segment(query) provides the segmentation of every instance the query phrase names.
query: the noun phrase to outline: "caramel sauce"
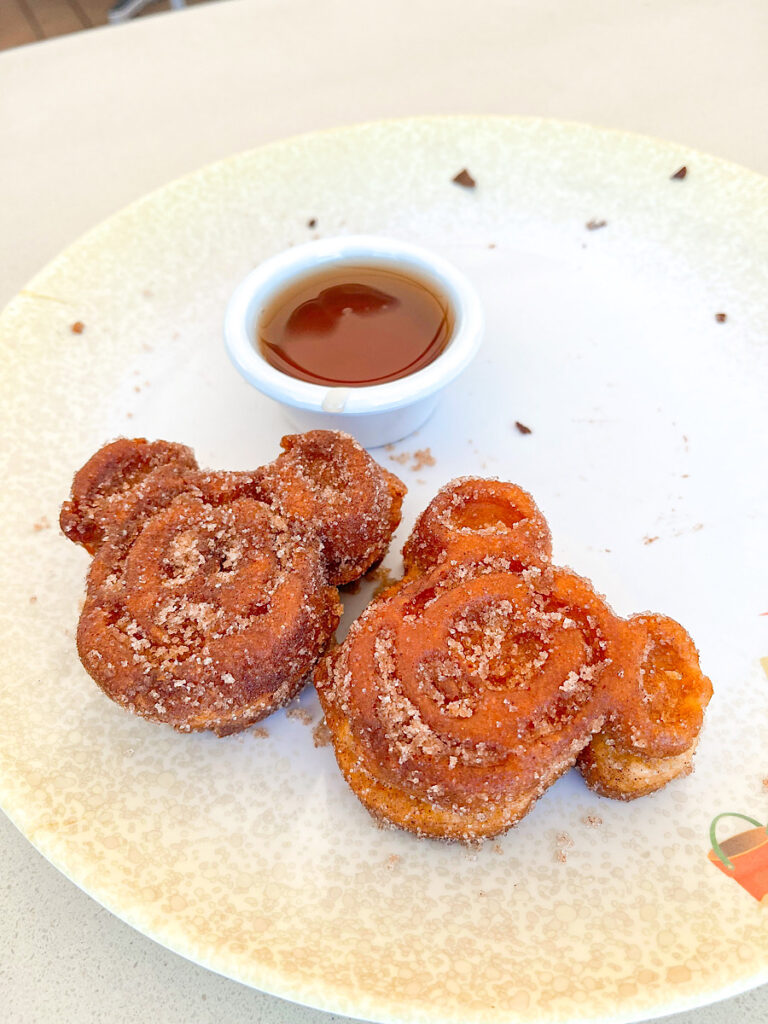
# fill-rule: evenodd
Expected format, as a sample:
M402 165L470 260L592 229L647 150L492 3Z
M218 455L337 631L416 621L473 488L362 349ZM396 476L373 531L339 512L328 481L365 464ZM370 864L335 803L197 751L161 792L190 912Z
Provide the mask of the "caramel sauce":
M322 385L360 387L384 383L410 375L431 363L446 347L454 325L448 301L418 277L374 266L342 266L311 272L279 293L262 313L257 326L257 342L262 355L273 367L294 378Z

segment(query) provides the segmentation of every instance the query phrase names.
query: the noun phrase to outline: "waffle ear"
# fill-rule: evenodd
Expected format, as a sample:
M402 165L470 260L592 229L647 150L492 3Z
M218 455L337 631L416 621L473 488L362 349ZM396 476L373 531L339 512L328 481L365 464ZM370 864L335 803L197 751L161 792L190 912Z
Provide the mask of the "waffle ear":
M285 436L280 443L285 452L260 472L261 497L289 518L310 521L321 538L331 584L340 585L356 580L385 554L392 536L400 521L402 501L407 489L402 481L379 465L351 436L339 432L316 430L302 434Z
M442 488L418 519L403 551L406 570L426 569L439 564L455 550L476 552L479 557L505 556L522 566L544 564L551 559L551 536L547 523L530 494L514 484L470 477L456 480Z

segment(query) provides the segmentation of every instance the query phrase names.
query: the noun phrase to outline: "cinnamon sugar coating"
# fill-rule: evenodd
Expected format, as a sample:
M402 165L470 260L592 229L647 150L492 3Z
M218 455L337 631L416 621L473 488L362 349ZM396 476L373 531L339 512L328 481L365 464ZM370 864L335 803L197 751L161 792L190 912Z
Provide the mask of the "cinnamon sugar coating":
M181 487L174 493L182 493L185 473L198 468L192 450L179 444L161 441L150 442L143 438L133 439L120 438L100 449L76 474L73 481L71 498L63 504L60 516L60 528L73 542L82 544L92 555L104 541L108 531L135 517L134 510L138 502L144 502L148 510L153 506L153 497L163 501L163 496L173 490L177 480Z
M442 489L419 519L404 549L406 575L367 608L344 640L317 668L315 680L340 767L352 789L374 816L425 836L465 840L495 835L511 827L560 775L578 762L589 785L607 795L628 799L649 792L688 770L712 684L700 671L696 649L682 626L656 614L619 619L586 579L550 563L550 532L531 496L514 485L472 478L456 481Z
M455 480L447 487L442 488L427 508L419 517L403 550L406 570L430 567L443 561L449 551L459 548L474 550L479 558L496 555L506 556L521 566L543 564L551 558L551 535L546 521L529 494L516 485L499 481L468 477Z
M400 521L402 501L406 488L399 479L372 460L360 446L351 447L347 435L330 431L317 430L284 438L281 442L284 452L258 475L266 497L288 518L312 522L322 539L331 583L339 586L357 579L386 553L392 534Z
M85 668L109 697L141 716L186 731L209 729L221 736L248 727L295 697L330 642L342 611L335 583L340 563L326 537L343 547L345 531L370 522L367 545L351 534L348 547L355 552L345 569L360 576L380 557L398 523L403 485L375 463L351 437L317 430L302 449L302 436L283 438L283 447L295 452L291 468L303 481L304 506L289 506L279 475L274 489L270 481L280 460L252 473L202 472L189 449L164 442L122 439L104 447L75 476L72 495L62 508L61 525L66 535L94 553L77 634L78 651ZM312 507L309 479L321 477L327 474ZM346 487L343 501L335 500L335 487ZM360 470L362 485L354 490L355 470ZM311 518L324 501L324 515Z

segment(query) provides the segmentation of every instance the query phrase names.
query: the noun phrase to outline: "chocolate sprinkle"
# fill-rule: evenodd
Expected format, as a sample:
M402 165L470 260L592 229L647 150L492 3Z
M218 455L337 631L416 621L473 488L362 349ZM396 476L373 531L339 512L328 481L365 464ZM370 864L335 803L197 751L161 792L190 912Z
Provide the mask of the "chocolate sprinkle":
M307 227L311 229L315 228L317 224L317 219L313 217L314 218L310 218L307 222Z
M723 312L719 312L715 314L715 320L720 323L726 322L727 318L727 314Z
M603 228L607 225L607 221L603 219L601 220L593 219L585 224L587 230L594 231Z
M676 172L671 175L671 180L681 180L685 178L687 174L687 166L683 165Z
M515 426L520 433L525 435L532 433L532 429L519 421L515 421Z

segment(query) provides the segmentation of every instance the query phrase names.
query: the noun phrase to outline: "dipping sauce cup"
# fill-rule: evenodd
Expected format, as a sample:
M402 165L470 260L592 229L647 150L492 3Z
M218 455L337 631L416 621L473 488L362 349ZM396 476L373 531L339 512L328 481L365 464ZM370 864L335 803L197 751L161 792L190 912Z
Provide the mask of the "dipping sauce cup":
M462 372L477 352L483 334L483 316L479 297L467 278L447 261L426 249L396 240L374 236L360 235L319 240L289 249L263 262L236 287L227 307L224 324L225 345L231 360L243 377L258 390L282 405L293 427L300 431L319 428L347 431L368 448L398 441L420 427L433 412L443 388ZM345 268L349 268L349 283L355 283L355 270L379 271L384 282L388 275L412 279L417 288L431 293L444 313L444 335L431 362L420 361L416 370L382 383L322 383L290 374L291 362L280 361L280 370L263 342L265 316L270 317L281 297L300 293L302 280L322 279L325 273L338 282L345 279ZM321 322L329 310L346 304L345 292L337 285L294 311L310 324L309 331L323 331ZM358 303L361 314L356 311L354 297L338 312L357 319L357 336L364 337L366 315L370 317L372 339L377 302ZM328 374L332 380L354 379L356 371L351 366L348 373L336 363ZM323 337L317 333L309 341L315 352ZM388 296L384 295L377 305L386 310ZM370 289L374 299L383 292ZM336 345L336 360L343 350ZM363 295L364 287L353 285Z

